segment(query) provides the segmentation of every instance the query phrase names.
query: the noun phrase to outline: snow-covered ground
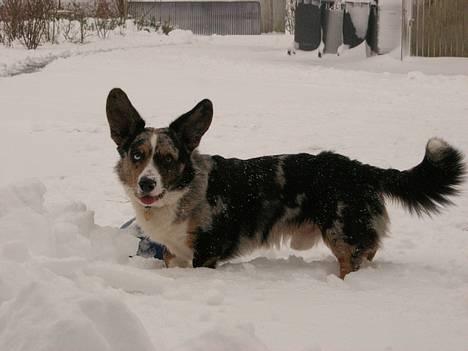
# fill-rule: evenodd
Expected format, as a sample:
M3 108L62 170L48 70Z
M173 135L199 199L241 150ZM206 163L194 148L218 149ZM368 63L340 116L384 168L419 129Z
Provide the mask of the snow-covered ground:
M401 64L397 54L365 59L362 47L338 57L326 56L321 60L310 54L285 55L292 38L278 35L247 37L197 37L185 32L175 32L169 37L142 34L79 47L46 47L32 53L17 49L0 48L0 163L0 350L68 351L143 350L292 350L297 351L342 350L442 350L468 350L468 198L465 184L463 195L455 200L456 205L435 218L416 219L391 204L392 231L373 263L339 281L336 276L338 264L322 244L305 254L288 250L261 252L216 269L164 269L159 261L127 257L135 252L138 241L127 232L116 229L133 214L112 170L118 156L108 130L104 108L107 92L116 85L124 89L150 125L163 126L206 96L215 104L215 119L201 146L201 152L242 157L279 153L311 152L330 149L378 166L404 169L416 165L422 158L426 140L436 134L468 153L468 59L409 59ZM30 61L46 65L36 73L21 74Z

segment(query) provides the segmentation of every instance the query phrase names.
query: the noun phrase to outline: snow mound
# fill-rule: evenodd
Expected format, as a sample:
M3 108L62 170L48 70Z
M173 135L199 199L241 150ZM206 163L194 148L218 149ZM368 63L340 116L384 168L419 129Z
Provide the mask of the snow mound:
M118 274L132 282L130 273L120 273L118 267L127 261L137 248L138 240L115 229L99 227L94 222L93 213L80 203L71 203L58 206L51 211L44 206L45 186L39 182L31 182L0 189L0 350L68 351L143 350L155 350L139 319L111 289L104 293L98 286L116 286L112 282ZM114 272L100 268L105 263L114 263ZM132 289L138 288L138 284L132 284Z
M50 258L58 258L79 257L90 259L108 260L123 263L128 261L128 256L134 254L138 240L130 235L117 234L115 229L97 226L94 222L94 213L88 210L84 204L77 202L66 203L50 210L46 209L44 205L45 186L39 182L32 182L8 187L0 190L0 231L2 235L0 245L1 249L10 259L15 260L29 258L24 251L30 250L33 256L46 256Z
M174 30L168 33L169 40L176 44L189 44L193 42L195 37L194 36L193 32L187 30L175 29Z
M46 282L36 282L25 286L13 300L3 305L0 309L0 344L8 350L67 351L76 351L85 350L89 351L144 350L154 350L139 319L120 301L110 296L94 296L90 294L77 294L72 282L59 278Z
M218 328L205 332L200 336L192 340L190 340L174 350L175 351L202 351L211 350L236 351L240 350L259 351L268 351L268 349L256 336L253 327L250 325L241 325L231 328Z

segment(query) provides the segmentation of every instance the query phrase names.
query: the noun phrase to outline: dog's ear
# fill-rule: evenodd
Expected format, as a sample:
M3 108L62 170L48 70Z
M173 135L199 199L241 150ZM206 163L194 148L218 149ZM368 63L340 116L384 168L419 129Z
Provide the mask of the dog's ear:
M192 152L199 144L202 137L208 129L211 123L213 115L213 106L211 101L207 99L204 99L197 104L192 110L184 114L170 124L169 128L175 132L190 152Z
M118 146L119 153L122 153L128 147L131 142L145 127L145 122L131 103L124 91L118 88L114 88L109 93L106 104L106 111L108 122L110 127L111 137Z

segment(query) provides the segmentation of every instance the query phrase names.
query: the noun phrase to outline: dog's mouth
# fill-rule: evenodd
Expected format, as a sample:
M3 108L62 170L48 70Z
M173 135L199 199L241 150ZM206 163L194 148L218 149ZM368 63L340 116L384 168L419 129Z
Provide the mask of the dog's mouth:
M154 204L163 198L166 192L164 189L161 194L155 196L147 195L142 196L138 196L138 200L145 206L150 206Z

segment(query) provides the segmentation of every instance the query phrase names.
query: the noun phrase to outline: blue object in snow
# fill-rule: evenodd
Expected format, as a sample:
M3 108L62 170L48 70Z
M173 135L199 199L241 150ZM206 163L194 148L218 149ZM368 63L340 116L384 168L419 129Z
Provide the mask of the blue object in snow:
M144 257L150 257L159 259L163 260L166 249L165 246L152 241L147 237L145 235L142 231L140 227L135 223L135 218L132 218L121 226L120 229L126 229L132 226L134 227L137 233L136 237L137 236L140 240L139 246L136 255Z

